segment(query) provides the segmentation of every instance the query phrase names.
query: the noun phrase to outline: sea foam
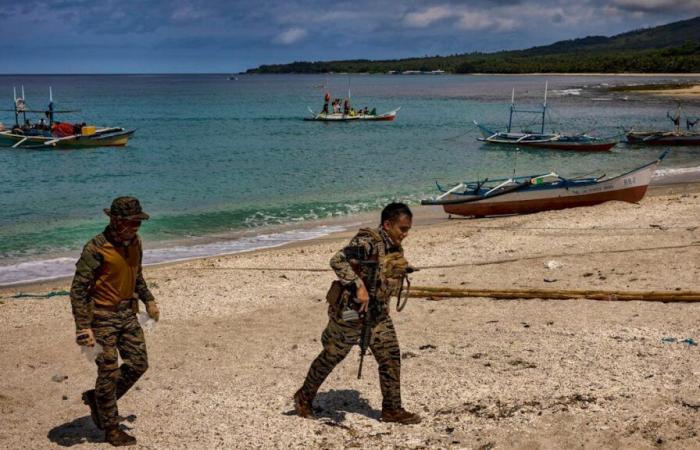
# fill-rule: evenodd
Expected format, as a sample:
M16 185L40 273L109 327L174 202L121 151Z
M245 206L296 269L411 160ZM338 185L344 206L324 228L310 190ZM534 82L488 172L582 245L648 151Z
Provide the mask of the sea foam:
M144 250L144 265L187 260L206 257L237 253L259 249L277 247L291 242L311 240L336 232L344 231L348 227L356 224L320 226L252 236L235 239L210 242L202 244L168 246L159 248L148 249ZM78 257L78 251L74 257L64 257L24 262L0 267L0 286L7 286L24 283L49 280L73 275Z

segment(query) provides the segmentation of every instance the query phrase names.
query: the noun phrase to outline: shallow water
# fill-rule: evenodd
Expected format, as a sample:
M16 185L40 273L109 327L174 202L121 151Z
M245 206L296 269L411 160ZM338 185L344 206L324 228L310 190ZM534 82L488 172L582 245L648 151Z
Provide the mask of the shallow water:
M12 87L24 85L29 107L45 109L50 85L58 108L82 110L62 117L66 120L138 129L128 147L85 150L39 151L0 149L0 284L69 274L81 246L107 223L102 211L118 195L137 195L152 219L143 226L147 261L154 262L234 252L323 235L342 226L307 225L308 221L332 217L349 217L358 212L373 210L394 199L412 202L433 194L435 179L445 183L487 177L494 178L555 171L566 176L622 172L656 158L662 150L617 146L612 153L588 154L483 146L475 140L478 134L471 120L502 127L507 122L511 91L515 87L517 105L538 107L547 80L549 87L547 130L586 132L601 136L621 135L622 128L670 128L665 112L676 105L668 99L605 91L607 85L636 84L670 80L674 77L545 76L240 76L234 81L223 75L121 75L117 76L0 76L0 93L5 93L6 107L12 107ZM402 106L394 123L318 123L301 121L309 108L320 110L325 85L334 97L345 96L350 88L353 105L387 111ZM663 164L664 169L700 166L700 150L676 147ZM535 115L517 116L517 126L535 128L539 119ZM700 116L700 103L684 105L690 116ZM0 122L12 123L12 113L0 113ZM273 228L286 223L284 232Z

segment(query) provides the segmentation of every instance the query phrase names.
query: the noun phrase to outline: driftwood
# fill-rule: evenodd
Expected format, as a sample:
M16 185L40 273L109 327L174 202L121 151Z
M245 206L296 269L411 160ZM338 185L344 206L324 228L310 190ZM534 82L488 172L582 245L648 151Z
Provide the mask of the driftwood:
M647 301L670 302L700 302L700 292L694 291L614 291L592 290L557 290L535 289L504 289L500 290L478 289L468 289L422 286L412 286L409 296L417 298L431 298L435 300L450 298L483 297L501 299L533 299L556 300L581 299L608 301Z

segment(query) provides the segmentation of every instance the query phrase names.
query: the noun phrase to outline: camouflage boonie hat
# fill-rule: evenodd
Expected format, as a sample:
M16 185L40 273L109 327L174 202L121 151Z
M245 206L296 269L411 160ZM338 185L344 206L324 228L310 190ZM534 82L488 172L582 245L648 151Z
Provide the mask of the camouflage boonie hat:
M113 199L110 209L105 208L104 212L111 216L117 217L129 220L149 220L149 215L143 212L139 200L134 197L124 196Z

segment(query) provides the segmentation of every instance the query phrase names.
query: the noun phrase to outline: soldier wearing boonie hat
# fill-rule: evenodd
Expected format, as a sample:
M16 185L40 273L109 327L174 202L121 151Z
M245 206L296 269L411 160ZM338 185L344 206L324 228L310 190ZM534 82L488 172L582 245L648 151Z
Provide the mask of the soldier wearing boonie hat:
M137 297L144 303L148 314L154 320L159 320L159 309L142 275L142 244L138 232L141 222L149 219L136 197L118 197L104 211L111 219L104 231L87 242L77 263L70 294L73 313L76 325L76 340L80 346L94 346L96 342L102 346L102 351L96 358L98 373L95 389L82 393L83 400L90 408L92 418L96 426L105 431L105 440L115 446L133 445L137 440L119 428L117 402L149 367L143 331L137 320L138 302ZM124 362L118 366L119 355Z

